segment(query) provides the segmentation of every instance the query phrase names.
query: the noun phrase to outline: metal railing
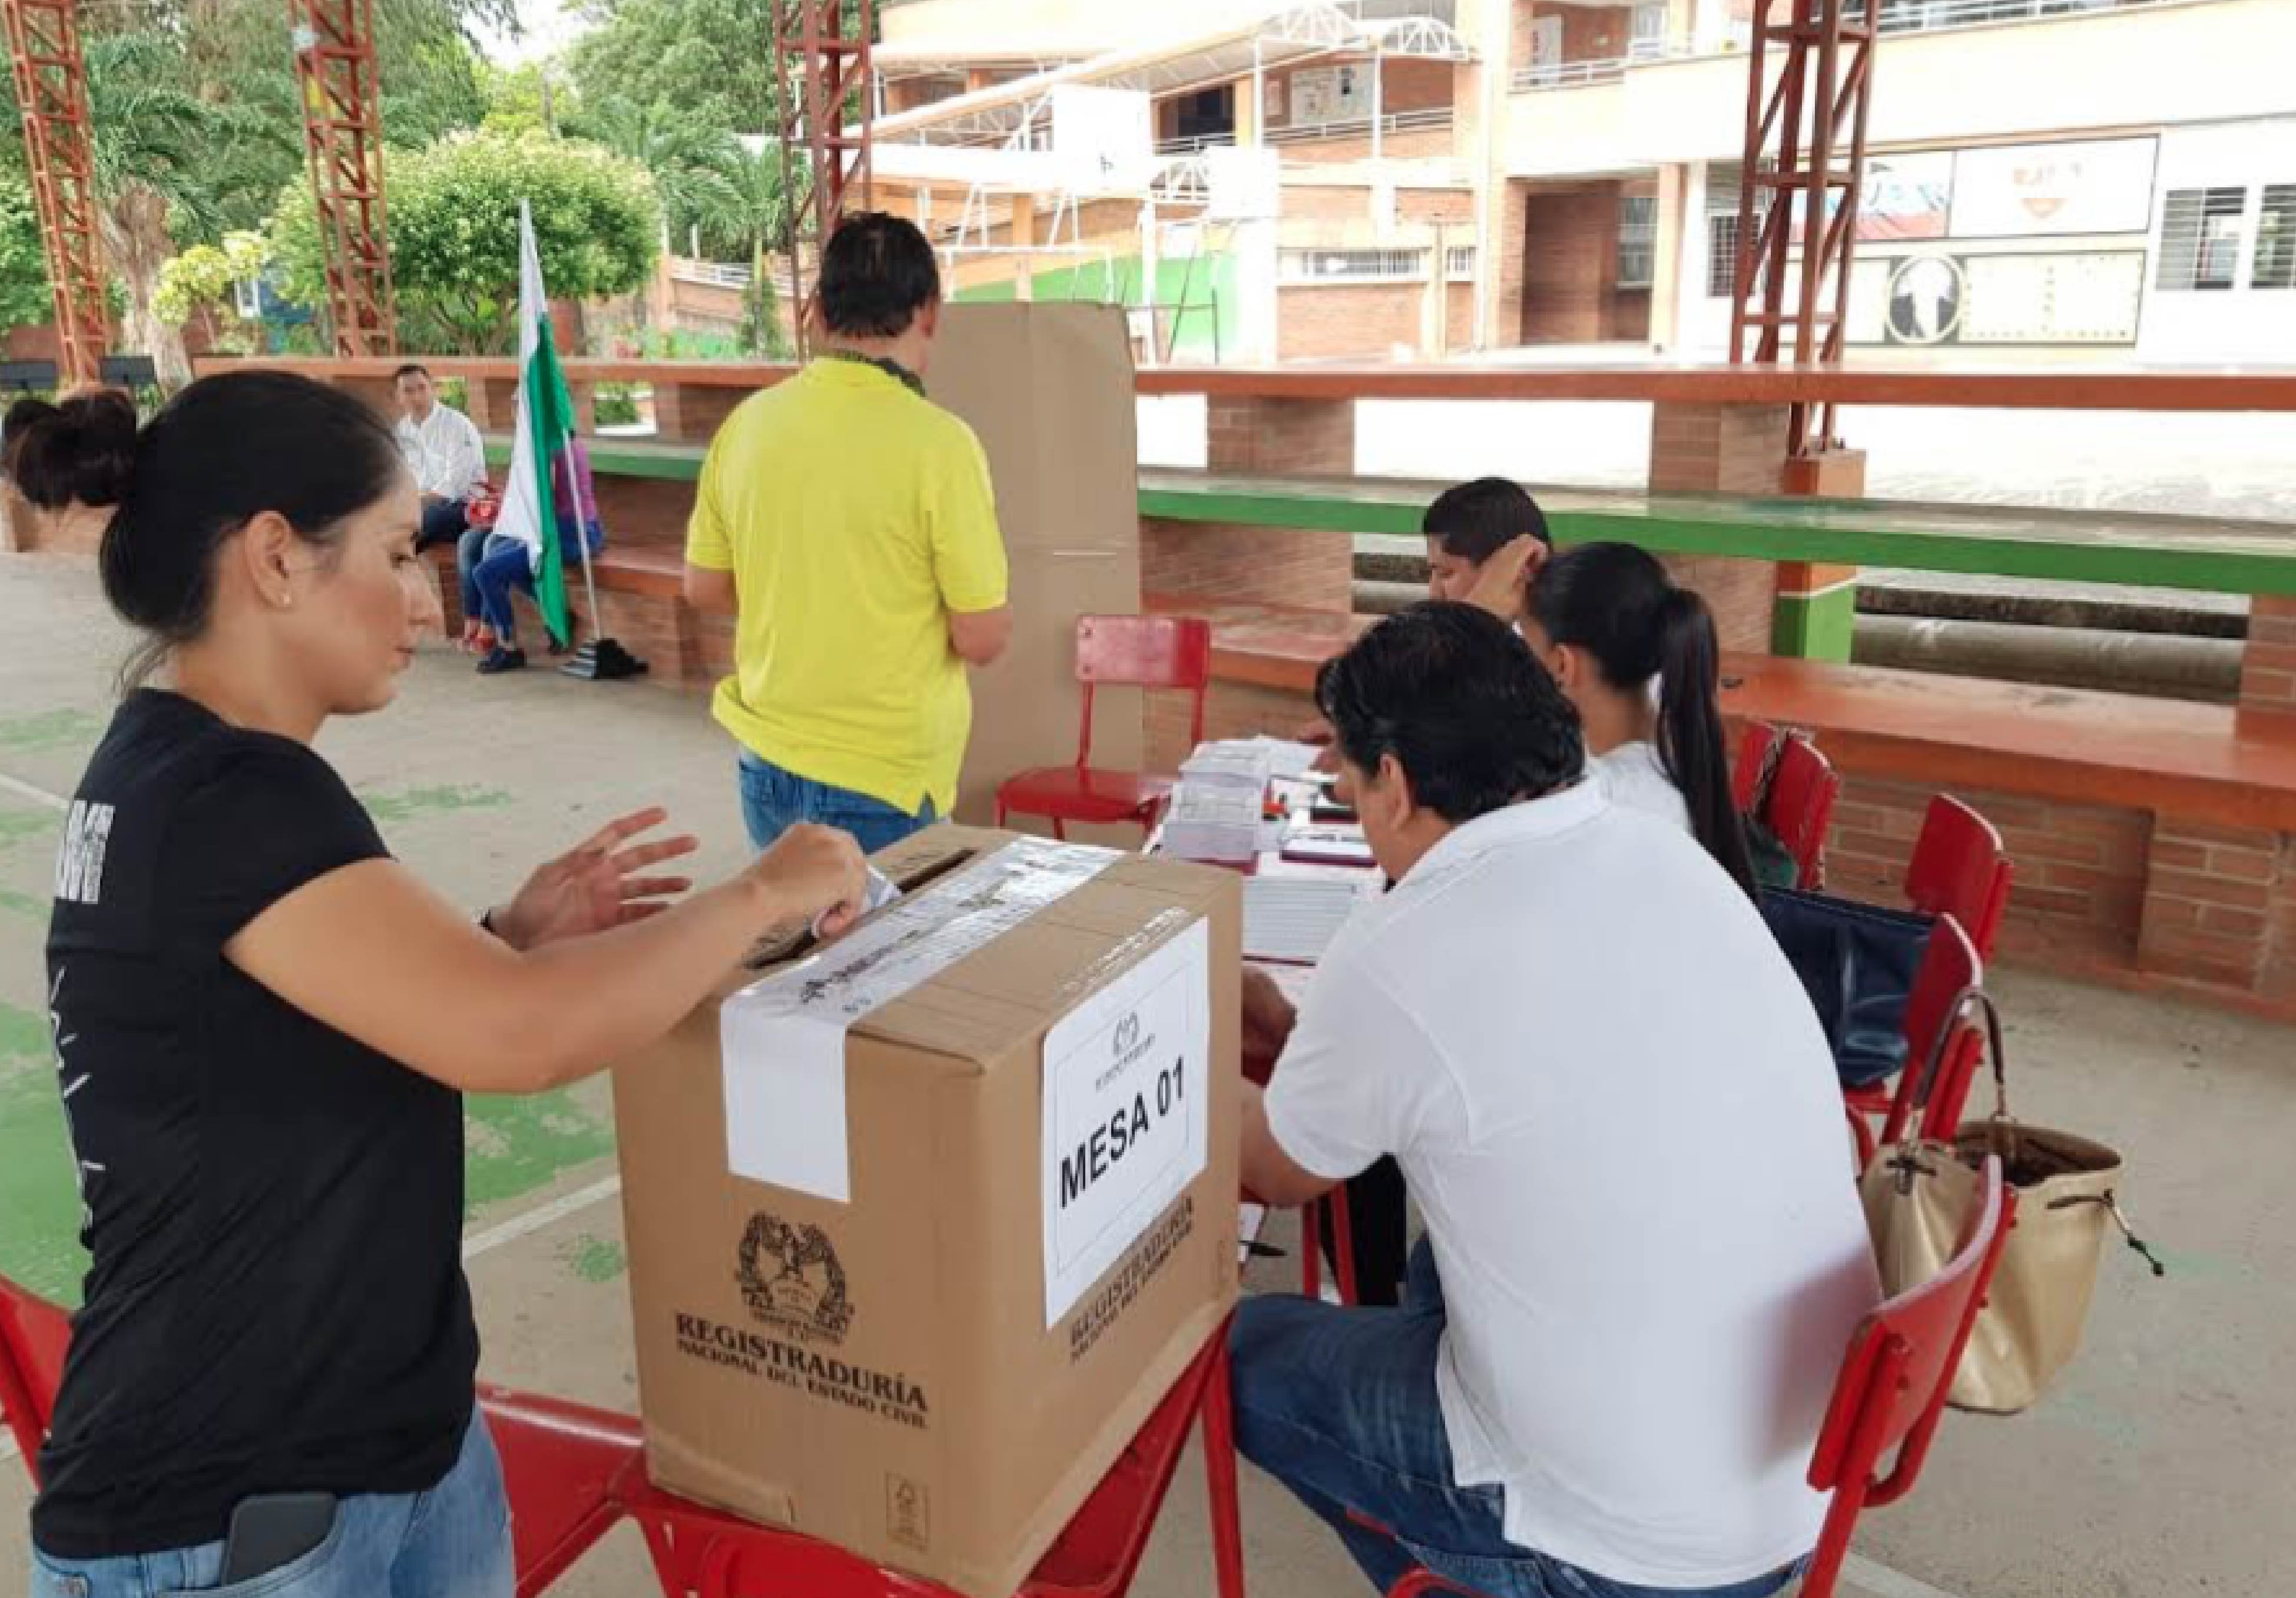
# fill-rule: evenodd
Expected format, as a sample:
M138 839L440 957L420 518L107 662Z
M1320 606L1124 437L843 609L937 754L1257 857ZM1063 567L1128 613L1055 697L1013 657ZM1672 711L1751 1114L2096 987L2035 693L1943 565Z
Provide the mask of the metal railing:
M1883 34L1937 31L2001 22L2031 21L2082 15L2165 4L2167 0L1882 0L1878 27Z
M676 279L730 288L745 289L751 285L752 269L745 265L680 258L673 259L669 268L670 276Z
M1308 125L1270 128L1266 133L1267 142L1272 144L1300 144L1369 135L1373 119L1365 116ZM1447 105L1391 113L1380 119L1383 133L1450 128L1454 120L1454 109Z

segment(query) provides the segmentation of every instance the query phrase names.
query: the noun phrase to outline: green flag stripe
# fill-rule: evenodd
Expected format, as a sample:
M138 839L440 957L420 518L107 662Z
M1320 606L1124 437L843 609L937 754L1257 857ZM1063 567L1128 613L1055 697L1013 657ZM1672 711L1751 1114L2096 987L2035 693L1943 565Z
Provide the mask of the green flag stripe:
M523 376L532 441L537 505L540 522L540 557L535 572L537 604L553 636L562 642L571 642L562 556L552 483L552 463L562 452L571 432L572 405L557 358L550 320L546 316L539 319L537 349ZM579 507L569 507L570 515L578 518Z

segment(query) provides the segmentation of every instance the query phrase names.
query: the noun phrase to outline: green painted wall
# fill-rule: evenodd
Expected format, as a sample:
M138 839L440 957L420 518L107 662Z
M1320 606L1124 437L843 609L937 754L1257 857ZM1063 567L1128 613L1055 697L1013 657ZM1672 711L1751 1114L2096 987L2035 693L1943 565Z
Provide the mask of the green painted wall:
M1169 324L1175 357L1211 361L1220 345L1234 345L1237 326L1234 259L1230 254L1218 253L1188 259L1159 259L1155 299L1160 305L1181 307ZM1133 305L1139 303L1143 259L1136 254L1040 272L1031 277L1033 297L1039 301L1082 301ZM961 290L953 298L956 302L1005 303L1015 300L1015 284L1008 280Z

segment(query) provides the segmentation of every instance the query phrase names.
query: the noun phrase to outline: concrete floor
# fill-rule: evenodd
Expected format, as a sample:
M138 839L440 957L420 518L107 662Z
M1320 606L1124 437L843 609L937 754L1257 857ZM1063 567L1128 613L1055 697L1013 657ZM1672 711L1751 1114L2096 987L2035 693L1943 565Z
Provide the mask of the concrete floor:
M2011 972L2003 975L2018 1107L2032 1119L2077 1126L2132 1151L2127 1203L2172 1265L2161 1282L2119 1251L2106 1261L2083 1358L2039 1407L2015 1420L1952 1416L1915 1497L1866 1520L1851 1590L1862 1598L2210 1598L2296 1591L2296 1068L2288 1032L2217 1014ZM622 809L659 799L708 841L704 869L728 869L741 855L729 753L695 700L646 688L579 685L544 672L480 684L457 656L437 651L418 663L397 707L330 733L326 751L374 809L404 859L474 906L511 888L525 866ZM57 817L50 796L69 794L109 710L111 672L123 648L81 564L17 557L0 568L0 634L10 640L0 692L0 1271L71 1296L78 1266L43 1001L40 947ZM634 1404L610 1111L596 1084L524 1104L472 1103L471 1269L493 1379L604 1404ZM1252 1582L1264 1598L1306 1598L1361 1590L1334 1544L1268 1483L1247 1472L1245 1512ZM1139 1582L1145 1598L1203 1594L1210 1580L1200 1474L1185 1467ZM636 1538L619 1533L556 1589L587 1598L652 1590ZM25 1478L0 1462L0 1595L23 1591ZM1258 1286L1293 1281L1290 1261L1259 1264Z

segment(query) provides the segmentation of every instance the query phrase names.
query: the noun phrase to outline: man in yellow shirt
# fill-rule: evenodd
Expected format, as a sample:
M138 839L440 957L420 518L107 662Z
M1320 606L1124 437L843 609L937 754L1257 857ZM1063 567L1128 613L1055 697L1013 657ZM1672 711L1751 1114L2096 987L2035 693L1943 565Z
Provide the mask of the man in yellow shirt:
M840 827L873 852L949 813L972 721L967 668L993 663L1011 636L1006 564L985 455L968 424L925 399L922 382L940 309L939 271L930 243L907 220L871 212L846 218L824 251L816 298L816 358L799 375L744 401L718 430L706 458L687 537L685 596L700 610L736 615L734 673L718 687L713 713L741 745L741 789L749 835L761 850L798 821Z

